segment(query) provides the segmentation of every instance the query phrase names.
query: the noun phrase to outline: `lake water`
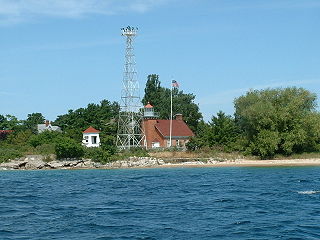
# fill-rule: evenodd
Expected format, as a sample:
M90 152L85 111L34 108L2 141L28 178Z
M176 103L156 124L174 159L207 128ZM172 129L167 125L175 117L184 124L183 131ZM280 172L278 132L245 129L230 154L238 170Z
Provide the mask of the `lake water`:
M159 169L92 170L12 171L0 171L0 240L23 239L29 240L64 239L100 239L232 239L320 239L320 167L270 167L268 168L183 168Z

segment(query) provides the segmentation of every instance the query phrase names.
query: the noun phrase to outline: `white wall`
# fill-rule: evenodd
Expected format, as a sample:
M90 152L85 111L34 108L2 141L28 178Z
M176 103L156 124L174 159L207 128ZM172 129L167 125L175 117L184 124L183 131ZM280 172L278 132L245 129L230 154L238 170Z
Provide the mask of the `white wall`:
M99 133L83 133L83 138L82 142L84 146L89 147L99 147L100 145L100 140ZM95 140L96 142L93 141Z

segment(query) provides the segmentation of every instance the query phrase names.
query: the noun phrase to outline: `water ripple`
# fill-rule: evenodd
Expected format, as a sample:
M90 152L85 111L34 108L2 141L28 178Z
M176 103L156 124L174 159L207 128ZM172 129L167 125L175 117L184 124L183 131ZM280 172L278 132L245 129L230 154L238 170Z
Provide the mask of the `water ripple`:
M319 192L318 188L320 181L318 174L320 167L310 168L205 168L117 170L48 171L0 171L0 240L26 239L31 240L40 239L44 240L59 239L77 240L82 239L98 240L112 239L250 239L320 239L318 223L320 219Z

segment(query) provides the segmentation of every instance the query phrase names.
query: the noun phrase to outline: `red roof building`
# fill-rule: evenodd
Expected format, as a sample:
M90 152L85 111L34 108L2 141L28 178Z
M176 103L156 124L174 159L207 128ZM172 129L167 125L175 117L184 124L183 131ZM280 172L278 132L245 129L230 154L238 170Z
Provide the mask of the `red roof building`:
M99 135L100 131L96 129L91 126L84 131L83 132L83 137L82 144L87 147L99 147L100 145L100 137Z
M153 106L149 104L145 106L145 113L143 123L143 130L146 138L145 146L146 144L147 149L154 148L164 148L172 146L173 147L178 147L185 148L185 145L194 134L192 131L183 120L182 114L177 114L175 119L172 120L171 140L172 141L170 145L170 120L163 120L157 119L157 115L153 111Z
M84 131L82 132L85 133L100 133L100 131L96 129L91 126Z

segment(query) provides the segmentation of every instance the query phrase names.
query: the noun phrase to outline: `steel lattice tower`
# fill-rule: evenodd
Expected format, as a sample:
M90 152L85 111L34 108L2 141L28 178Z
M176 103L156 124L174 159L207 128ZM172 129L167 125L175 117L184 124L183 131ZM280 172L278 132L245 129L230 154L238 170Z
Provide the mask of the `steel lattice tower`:
M144 145L145 138L141 126L142 116L141 107L141 103L139 91L139 84L137 78L136 66L133 43L138 29L133 27L128 26L128 27L122 29L122 36L126 36L126 44L125 61L123 81L123 85L121 94L121 98L119 118L118 122L117 143L117 147L120 149L129 149L135 147L140 147Z

